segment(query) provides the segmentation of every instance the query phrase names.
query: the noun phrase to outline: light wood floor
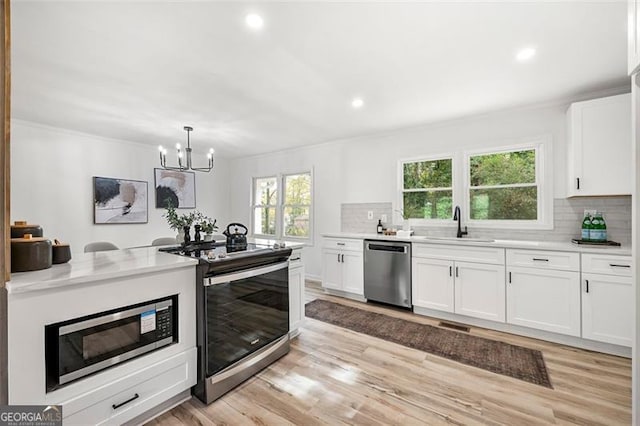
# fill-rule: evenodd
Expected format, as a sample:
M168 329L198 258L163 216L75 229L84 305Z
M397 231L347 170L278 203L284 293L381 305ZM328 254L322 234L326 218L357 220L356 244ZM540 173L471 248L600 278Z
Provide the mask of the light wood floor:
M479 336L496 339L542 351L554 390L486 371L347 330L308 318L300 335L292 341L290 353L237 388L208 406L193 398L149 423L153 425L277 425L362 424L433 425L446 424L533 425L537 424L580 425L631 425L631 363L629 359L596 353L551 343L473 327L470 332ZM322 298L435 325L438 321L413 314L328 296L315 283L307 283L307 301Z

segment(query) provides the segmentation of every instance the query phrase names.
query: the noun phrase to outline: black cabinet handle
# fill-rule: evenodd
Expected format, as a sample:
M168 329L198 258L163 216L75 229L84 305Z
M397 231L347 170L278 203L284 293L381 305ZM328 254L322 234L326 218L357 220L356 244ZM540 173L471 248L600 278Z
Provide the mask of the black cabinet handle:
M540 258L533 258L533 261L541 261L548 262L549 260L550 259Z
M340 264L340 254L338 254L337 256L338 258L337 260Z
M589 280L585 280L586 284L586 293L589 293Z
M578 178L580 177L576 178L577 184L577 188L579 191L580 187L580 178Z
M337 245L341 246L345 246L345 243L338 242Z
M455 276L458 277L459 277L459 273L458 266L456 266L455 269Z
M628 268L632 267L630 265L614 264L609 264L610 267L615 267Z
M117 409L133 401L138 398L139 398L139 394L137 392L133 397L119 404L113 404L112 407L113 409Z
M341 257L341 262L344 263L344 254L342 254Z
M452 266L450 266L449 269L449 273L450 277L454 276L452 274Z
M511 283L512 283L512 274L510 271L508 274L508 282Z

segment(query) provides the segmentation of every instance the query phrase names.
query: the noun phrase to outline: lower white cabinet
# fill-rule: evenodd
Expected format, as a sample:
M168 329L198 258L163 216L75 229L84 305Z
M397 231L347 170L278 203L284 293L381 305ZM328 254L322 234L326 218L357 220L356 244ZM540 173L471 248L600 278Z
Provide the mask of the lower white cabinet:
M455 262L454 268L455 272L455 312L460 314L500 322L505 322L505 269L503 265L498 265L464 262Z
M454 292L453 261L427 258L418 258L414 257L412 260L412 304L415 306L433 309L448 312L454 312Z
M582 258L582 338L625 346L631 346L632 342L634 315L634 299L633 283L631 271L632 261L631 257L623 256L585 254Z
M322 286L327 289L345 292L360 296L364 296L363 240L346 240L326 239L322 254L323 261L322 274Z
M509 266L507 272L507 323L574 336L580 336L580 272L565 271Z
M504 266L500 265L466 262L438 259L414 257L412 261L412 301L414 306L461 314L478 318L501 322L505 322L505 301Z
M305 268L302 261L301 248L293 251L289 261L289 309L290 335L296 335L305 317Z
M62 402L65 425L84 425L121 424L133 419L158 405L182 391L187 390L196 383L196 365L197 349L193 348L188 351L184 352L141 370L129 376L124 377L108 385L86 393L67 401Z

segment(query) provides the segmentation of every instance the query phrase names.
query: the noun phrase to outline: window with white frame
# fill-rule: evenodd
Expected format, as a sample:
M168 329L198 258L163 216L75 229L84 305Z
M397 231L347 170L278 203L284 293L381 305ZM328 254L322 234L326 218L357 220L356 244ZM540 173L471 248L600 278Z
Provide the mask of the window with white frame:
M473 154L467 154L467 202L470 221L488 222L495 221L515 221L538 222L541 218L541 194L542 188L541 175L539 171L541 158L538 145L530 147Z
M257 178L253 178L253 220L252 229L254 235L293 239L310 239L312 232L312 178L311 171L291 174L283 174L276 176Z
M402 214L405 219L450 219L452 215L453 201L453 157L431 159L409 160L401 162L402 170Z

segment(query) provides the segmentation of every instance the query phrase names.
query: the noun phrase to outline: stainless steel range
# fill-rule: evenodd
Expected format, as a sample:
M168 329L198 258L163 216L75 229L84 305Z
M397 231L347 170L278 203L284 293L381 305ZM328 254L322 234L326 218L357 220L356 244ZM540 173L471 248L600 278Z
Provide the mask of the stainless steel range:
M199 262L197 269L197 337L199 357L198 366L198 381L193 393L204 402L208 404L287 353L289 349L289 319L288 260L292 250L287 247L248 244L234 247L221 244L207 243L161 249L170 253L198 258Z

